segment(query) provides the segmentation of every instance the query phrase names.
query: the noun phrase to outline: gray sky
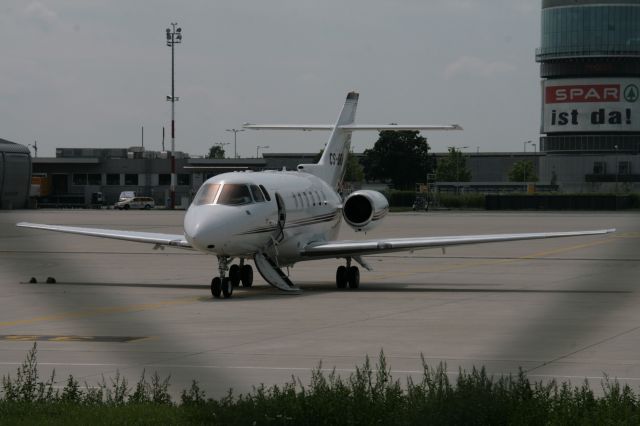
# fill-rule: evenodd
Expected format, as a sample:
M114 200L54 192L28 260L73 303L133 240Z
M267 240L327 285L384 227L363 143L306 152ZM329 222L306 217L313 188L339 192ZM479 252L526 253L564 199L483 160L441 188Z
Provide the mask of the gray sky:
M233 135L224 130L246 122L325 123L334 122L348 90L361 92L357 121L362 123L461 124L466 131L427 133L433 151L444 151L449 145L468 146L469 151L522 151L524 141L538 138L540 117L540 82L534 51L539 45L540 2L536 0L361 0L185 1L171 0L3 0L0 4L0 35L3 41L0 65L0 137L27 145L37 139L41 156L54 156L56 147L127 147L140 144L140 129L144 124L146 148L160 150L162 126L166 126L166 143L169 148L170 104L164 100L170 92L170 48L165 45L165 28L174 20L183 28L184 42L176 47L177 149L200 156L215 142L233 142ZM270 145L270 152L309 152L321 149L328 134L320 132L294 133L247 131L238 135L238 151L241 156L255 156L256 145ZM354 137L355 152L372 146L378 134L360 133Z

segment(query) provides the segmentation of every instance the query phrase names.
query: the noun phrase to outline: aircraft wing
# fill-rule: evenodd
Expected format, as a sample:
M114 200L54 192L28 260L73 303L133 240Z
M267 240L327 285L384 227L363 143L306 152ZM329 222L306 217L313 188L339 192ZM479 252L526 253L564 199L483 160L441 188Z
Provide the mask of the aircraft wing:
M596 230L561 232L527 233L507 234L473 235L454 236L374 239L370 240L342 240L313 243L305 247L301 252L302 256L322 258L368 255L383 253L429 248L437 248L449 246L524 240L605 234L615 232L615 229L606 229L602 230Z
M192 248L183 235L120 230L66 226L41 224L21 222L15 225L20 227L52 231L89 236L122 240L145 243L149 243L164 246L170 246L189 249Z

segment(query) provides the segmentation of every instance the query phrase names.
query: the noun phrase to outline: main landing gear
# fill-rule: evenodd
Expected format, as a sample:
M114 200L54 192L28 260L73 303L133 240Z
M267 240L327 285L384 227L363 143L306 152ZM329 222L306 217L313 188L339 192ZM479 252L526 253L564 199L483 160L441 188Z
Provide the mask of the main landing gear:
M359 268L356 266L351 266L351 258L347 257L347 266L342 265L337 268L336 273L336 285L338 289L343 289L347 288L347 286L351 289L358 289L360 282L360 277Z
M231 259L226 256L218 256L219 276L212 279L211 284L211 292L214 298L220 298L221 296L225 298L230 298L232 295L234 287L238 287L242 283L243 287L250 288L253 283L253 270L251 266L247 264L244 264L244 259L240 259L240 265L234 264L230 266L229 265ZM228 270L229 275L227 278L225 275Z

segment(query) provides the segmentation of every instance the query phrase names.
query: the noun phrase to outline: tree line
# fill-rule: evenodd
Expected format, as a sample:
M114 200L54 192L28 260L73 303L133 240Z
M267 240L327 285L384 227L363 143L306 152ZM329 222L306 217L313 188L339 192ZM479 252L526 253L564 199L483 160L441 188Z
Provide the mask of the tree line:
M473 178L467 161L468 157L459 149L449 146L447 155L436 159L436 155L430 152L430 147L426 138L421 135L419 131L381 131L378 138L373 147L364 151L364 155L360 161L353 155L348 155L344 182L378 181L391 184L395 189L406 190L411 190L415 188L416 183L431 182L469 182ZM526 160L522 160L513 164L508 174L509 180L515 182L536 182L538 178L535 172L533 162ZM220 159L225 158L225 151L221 146L215 145L210 148L207 158L213 158ZM316 161L323 155L321 150L314 160Z

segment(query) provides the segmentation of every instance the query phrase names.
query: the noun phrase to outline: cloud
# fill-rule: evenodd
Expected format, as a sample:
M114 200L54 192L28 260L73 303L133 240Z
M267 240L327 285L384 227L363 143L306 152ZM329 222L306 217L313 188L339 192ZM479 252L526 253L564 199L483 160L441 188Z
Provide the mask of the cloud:
M444 74L447 80L459 75L478 75L482 77L493 77L500 74L505 74L513 72L516 68L514 65L507 62L499 61L491 61L476 57L470 56L462 56L450 63L445 67Z
M59 22L59 18L56 12L52 10L42 3L38 1L33 1L27 5L23 11L23 14L26 19L44 31L50 31Z

